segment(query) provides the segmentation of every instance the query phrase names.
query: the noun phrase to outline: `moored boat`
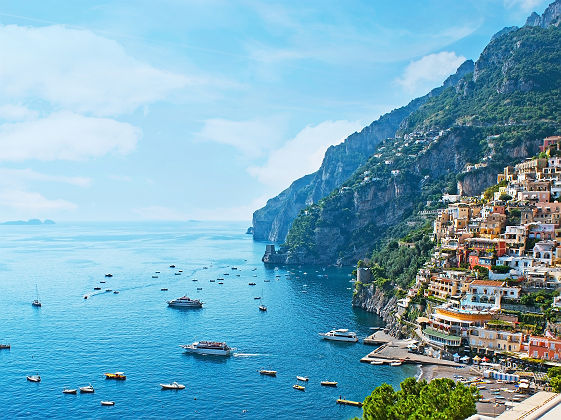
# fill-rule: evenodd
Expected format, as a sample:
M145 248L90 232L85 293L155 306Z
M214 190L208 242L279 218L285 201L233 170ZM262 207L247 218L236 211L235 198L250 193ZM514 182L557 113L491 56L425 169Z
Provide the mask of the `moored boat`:
M80 393L93 393L95 392L94 388L91 384L87 385L89 386L79 387Z
M203 304L204 303L197 299L191 299L187 296L183 296L166 302L168 305L173 307L196 308L202 308Z
M307 377L299 376L295 377L297 378L297 380L305 382L308 382L309 380L309 378Z
M38 375L29 375L31 376L27 376L27 381L34 382L39 382L41 381L41 377Z
M115 294L119 294L120 292L116 290L112 292Z
M101 287L94 287L93 290L97 290L95 291L101 290Z
M400 361L392 361L390 364L390 366L397 367L397 366L401 366L402 364L402 362Z
M223 342L199 341L189 345L179 345L188 353L193 353L211 355L225 356L229 356L233 349Z
M162 390L180 390L185 389L185 385L177 383L178 382L173 382L169 384L160 384Z
M77 389L72 389L65 387L62 392L64 394L77 394Z
M106 379L125 380L126 380L126 375L123 373L125 372L117 372L113 373L106 373L104 374L106 378Z
M110 278L114 276L110 273L106 273L108 274L105 274L105 277Z
M250 286L254 286L257 284L253 282L250 282L249 284Z
M302 391L305 391L305 387L301 385L295 384L293 386L294 389Z
M379 359L375 359L370 362L371 365L382 365L386 362L383 360Z
M159 290L164 291L168 291L168 288L162 288Z
M269 376L271 376L276 377L277 373L277 371L273 370L267 370L263 369L258 372L262 375Z
M262 305L259 306L259 311L266 312L267 310L267 306L266 306L262 304Z
M337 387L338 382L334 381L322 381L319 383L323 386L332 387Z
M115 402L113 401L101 401L101 405L104 406L114 406L115 404Z
M330 331L326 333L320 333L319 335L323 337L324 339L329 340L336 341L357 342L358 340L357 336L355 332L351 332L347 329L336 329Z
M9 349L11 348L10 344L0 344L0 349Z

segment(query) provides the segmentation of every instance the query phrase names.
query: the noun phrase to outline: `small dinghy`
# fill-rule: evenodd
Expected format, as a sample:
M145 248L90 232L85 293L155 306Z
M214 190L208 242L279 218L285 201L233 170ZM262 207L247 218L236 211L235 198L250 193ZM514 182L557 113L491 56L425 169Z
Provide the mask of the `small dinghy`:
M113 401L101 401L101 405L104 406L114 406L115 404L115 402Z
M162 390L180 390L185 389L185 385L177 383L178 382L172 382L174 383L166 384L160 384Z
M259 371L261 375L276 377L277 373L277 371L271 370L265 370L263 369Z
M390 366L397 367L397 366L401 366L402 364L402 362L400 361L394 361L390 363Z
M299 376L295 377L297 378L297 380L305 382L308 382L309 380L309 378L307 377Z
M161 288L161 291L168 291L168 288Z
M90 385L82 387L79 388L81 394L82 393L94 393L95 391L92 385L90 383Z
M77 394L77 389L72 389L65 387L62 392L64 394Z
M259 311L266 312L267 310L267 306L263 305L260 305L259 307Z
M323 386L332 387L337 387L338 382L332 381L321 381L321 385Z
M39 382L41 381L41 377L38 375L30 375L32 376L27 376L27 381L34 382Z
M119 294L120 292L116 290L112 292L115 294Z
M296 384L292 386L294 387L293 388L300 391L305 391L305 387L301 385Z

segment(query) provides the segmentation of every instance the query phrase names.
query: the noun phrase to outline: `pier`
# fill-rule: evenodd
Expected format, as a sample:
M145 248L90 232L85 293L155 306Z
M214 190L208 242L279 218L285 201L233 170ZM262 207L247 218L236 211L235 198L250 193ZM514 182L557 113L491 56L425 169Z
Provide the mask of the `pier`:
M354 406L357 407L362 407L363 403L361 402L353 401L339 398L336 402L337 402L337 404Z

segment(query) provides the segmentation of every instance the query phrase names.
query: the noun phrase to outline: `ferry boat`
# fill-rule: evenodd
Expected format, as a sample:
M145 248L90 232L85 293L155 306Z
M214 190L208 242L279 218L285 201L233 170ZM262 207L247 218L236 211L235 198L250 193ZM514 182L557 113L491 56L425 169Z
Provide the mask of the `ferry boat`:
M168 305L174 307L200 308L202 308L203 304L204 303L197 299L191 299L187 296L183 296L166 302Z
M106 379L125 380L126 380L126 375L123 373L125 372L117 372L113 373L106 373L104 374L106 378Z
M355 332L351 332L347 329L335 329L337 330L332 330L326 333L320 333L319 335L323 337L324 339L329 340L338 341L357 342L358 340L357 336Z
M225 342L198 341L190 345L180 345L186 352L191 353L204 354L224 356L229 356L232 350Z

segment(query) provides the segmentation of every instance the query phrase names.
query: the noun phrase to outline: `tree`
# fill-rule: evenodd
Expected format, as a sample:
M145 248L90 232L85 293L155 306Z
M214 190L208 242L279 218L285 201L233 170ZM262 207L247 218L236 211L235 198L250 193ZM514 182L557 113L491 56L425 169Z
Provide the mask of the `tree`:
M479 394L475 387L468 387L461 383L456 383L450 379L436 379L428 383L424 380L418 381L414 378L408 378L402 382L400 391L395 392L390 385L384 384L376 388L369 397L365 399L363 407L363 419L368 420L428 419L433 420L462 420L477 412L475 404Z

